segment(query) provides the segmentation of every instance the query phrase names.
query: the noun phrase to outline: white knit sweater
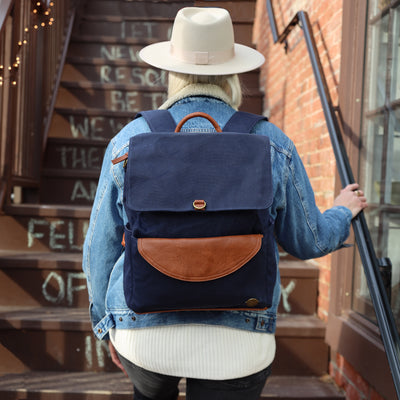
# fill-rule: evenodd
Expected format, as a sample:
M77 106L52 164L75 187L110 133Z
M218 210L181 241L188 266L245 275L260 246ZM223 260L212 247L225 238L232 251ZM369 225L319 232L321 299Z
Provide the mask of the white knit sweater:
M129 330L119 329L110 329L110 338L117 351L124 357L136 365L151 371L168 375L192 378L220 380L238 378L256 373L271 364L275 355L275 336L271 334L253 332L220 326L187 324L189 325L164 326Z

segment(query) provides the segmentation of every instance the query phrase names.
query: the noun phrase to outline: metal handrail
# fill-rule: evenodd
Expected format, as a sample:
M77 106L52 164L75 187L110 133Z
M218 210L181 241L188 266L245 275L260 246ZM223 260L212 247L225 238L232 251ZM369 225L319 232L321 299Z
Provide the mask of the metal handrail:
M352 222L354 232L370 293L382 339L391 371L394 384L398 398L400 398L400 364L399 360L400 340L393 315L380 272L380 264L376 255L364 214L362 211ZM287 26L282 34L278 34L274 13L271 0L267 0L267 9L274 42L286 43L287 37L295 26L299 25L303 30L306 43L326 121L341 181L343 187L355 182L354 177L343 141L340 128L331 99L314 38L309 17L306 11L299 11Z

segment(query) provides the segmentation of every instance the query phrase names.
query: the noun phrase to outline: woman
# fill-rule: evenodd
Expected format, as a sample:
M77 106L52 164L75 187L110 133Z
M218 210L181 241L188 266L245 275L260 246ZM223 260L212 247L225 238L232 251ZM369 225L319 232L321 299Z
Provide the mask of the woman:
M92 322L95 335L100 339L108 340L112 359L133 381L135 399L177 399L178 393L177 386L181 377L187 378L187 399L258 399L267 378L275 355L275 319L280 296L279 273L275 283L272 308L246 313L246 327L242 323L244 316L242 311L196 312L181 312L138 314L128 308L124 298L122 281L124 257L124 250L120 243L127 220L123 205L123 193L124 171L122 163L113 165L111 161L127 152L130 136L151 131L145 120L139 117L127 125L111 141L106 152L84 248L83 268L87 276ZM170 42L157 43L146 47L140 53L142 59L151 65L169 71L168 99L160 108L169 110L176 124L189 113L201 111L211 115L222 128L241 103L241 90L237 74L257 68L264 62L264 57L254 49L234 43L232 23L228 11L216 8L183 8L176 17ZM303 165L292 142L274 125L264 120L256 124L252 133L270 137L274 199L269 212L275 223L276 240L287 252L301 259L320 257L341 247L348 236L351 219L367 206L366 200L357 183L347 186L334 201L334 207L321 214L315 204L314 195ZM206 119L194 118L185 123L184 131L212 131ZM279 255L277 244L274 251L278 262Z

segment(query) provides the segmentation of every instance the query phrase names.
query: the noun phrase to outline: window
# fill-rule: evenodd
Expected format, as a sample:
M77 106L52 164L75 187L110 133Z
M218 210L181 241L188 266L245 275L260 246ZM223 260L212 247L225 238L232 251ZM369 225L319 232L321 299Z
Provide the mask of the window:
M400 2L391 0L370 0L368 3L365 51L364 91L363 98L359 180L367 195L370 206L365 213L378 258L389 257L392 264L391 283L387 286L394 315L400 329L400 50ZM357 312L374 321L375 316L359 257L356 256L352 296L352 309Z

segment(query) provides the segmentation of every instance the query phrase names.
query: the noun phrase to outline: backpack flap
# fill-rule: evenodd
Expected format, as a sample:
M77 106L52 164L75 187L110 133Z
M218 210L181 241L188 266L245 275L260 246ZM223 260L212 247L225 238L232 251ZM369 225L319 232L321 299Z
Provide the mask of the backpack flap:
M183 212L201 209L208 211L237 210L259 210L268 208L272 203L272 182L269 138L264 136L235 133L147 133L134 136L130 139L128 167L125 179L124 200L126 211L129 218L129 211L162 211Z

